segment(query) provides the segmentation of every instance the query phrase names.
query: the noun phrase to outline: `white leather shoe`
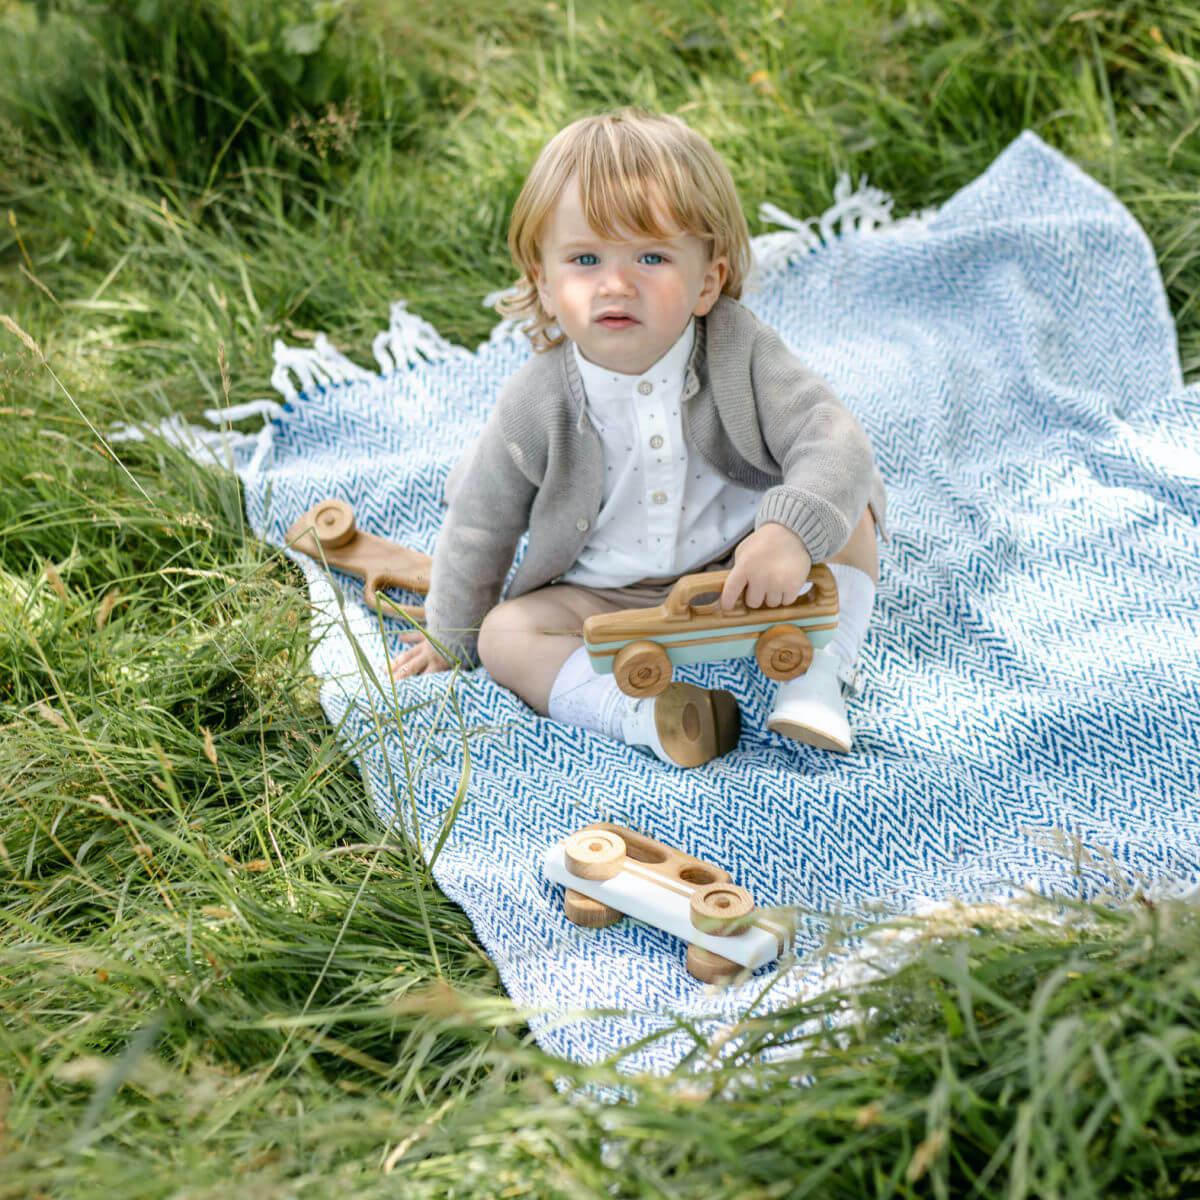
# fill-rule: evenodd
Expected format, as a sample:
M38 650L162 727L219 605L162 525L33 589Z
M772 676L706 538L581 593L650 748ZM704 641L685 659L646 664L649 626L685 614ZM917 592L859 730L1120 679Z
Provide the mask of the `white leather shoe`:
M733 693L723 689L708 689L684 682L672 682L657 696L628 700L621 722L622 738L629 745L646 745L662 761L685 767L698 766L733 749L740 737L740 712Z
M857 672L847 669L837 657L824 651L817 651L808 671L798 678L780 683L767 725L770 730L819 748L845 753L851 749L852 740L842 688L844 682L857 692Z

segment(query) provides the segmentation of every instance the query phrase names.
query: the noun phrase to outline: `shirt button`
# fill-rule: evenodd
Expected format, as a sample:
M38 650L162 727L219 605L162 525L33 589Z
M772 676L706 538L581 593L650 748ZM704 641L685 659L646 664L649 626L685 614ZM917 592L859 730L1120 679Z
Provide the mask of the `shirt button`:
M663 445L663 440L662 435L657 435L652 436L649 443L652 448L657 449Z
M653 385L651 382L643 380L638 384L637 389L640 394L645 395L651 394L653 390Z
M667 500L667 496L664 491L658 490L653 493L651 498L655 504L664 504Z
M576 523L576 528L581 532L586 531L589 527L588 519L580 517Z

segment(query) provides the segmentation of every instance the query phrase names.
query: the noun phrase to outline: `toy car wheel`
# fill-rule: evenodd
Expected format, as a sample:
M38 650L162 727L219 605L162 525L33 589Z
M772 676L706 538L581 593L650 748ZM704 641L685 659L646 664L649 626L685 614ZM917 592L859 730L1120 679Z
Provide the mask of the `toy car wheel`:
M564 914L572 923L589 928L606 928L622 920L625 916L620 911L572 889L567 888L564 895Z
M564 859L567 870L579 878L593 880L605 880L613 877L619 873L626 859L626 844L618 834L608 830L587 828L569 837L564 844Z
M314 526L317 540L325 549L334 549L344 546L355 536L356 530L353 511L350 505L338 499L330 499L319 504L314 511Z
M720 936L738 935L747 928L747 919L754 909L754 902L750 893L744 888L730 882L721 882L699 889L692 893L689 903L691 924L701 931Z
M724 958L694 944L688 944L686 958L686 966L689 973L695 978L706 983L722 985L730 982L748 971L740 963Z
M762 633L755 643L755 657L761 669L769 678L780 681L790 680L804 674L811 664L814 652L812 642L804 631L794 626L785 624L773 626Z
M619 650L614 659L613 672L618 686L623 693L634 697L644 697L657 695L666 689L672 678L672 666L667 652L657 643L645 640L632 642Z

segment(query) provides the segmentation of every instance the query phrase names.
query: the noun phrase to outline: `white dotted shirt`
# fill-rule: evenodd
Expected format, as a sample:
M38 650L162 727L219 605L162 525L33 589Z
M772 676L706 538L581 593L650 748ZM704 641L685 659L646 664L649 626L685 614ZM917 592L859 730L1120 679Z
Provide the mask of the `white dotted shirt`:
M589 362L572 342L587 401L587 413L600 437L604 454L603 505L577 561L561 577L562 581L593 587L622 587L646 578L677 577L722 556L751 531L764 493L728 482L685 443L680 412L686 369L694 345L695 322L693 317L675 344L645 373L634 375L617 373Z

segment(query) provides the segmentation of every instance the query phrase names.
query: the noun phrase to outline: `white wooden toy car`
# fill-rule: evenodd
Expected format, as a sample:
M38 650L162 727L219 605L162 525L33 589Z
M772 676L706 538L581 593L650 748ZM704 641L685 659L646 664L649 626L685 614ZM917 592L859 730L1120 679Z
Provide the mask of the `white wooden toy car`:
M606 927L628 915L677 936L687 943L687 970L704 982L721 982L775 960L792 946L793 925L781 915L756 911L750 892L732 882L728 871L674 849L633 830L611 823L597 822L547 848L543 863L549 878L565 886L564 909L569 920L583 926Z

